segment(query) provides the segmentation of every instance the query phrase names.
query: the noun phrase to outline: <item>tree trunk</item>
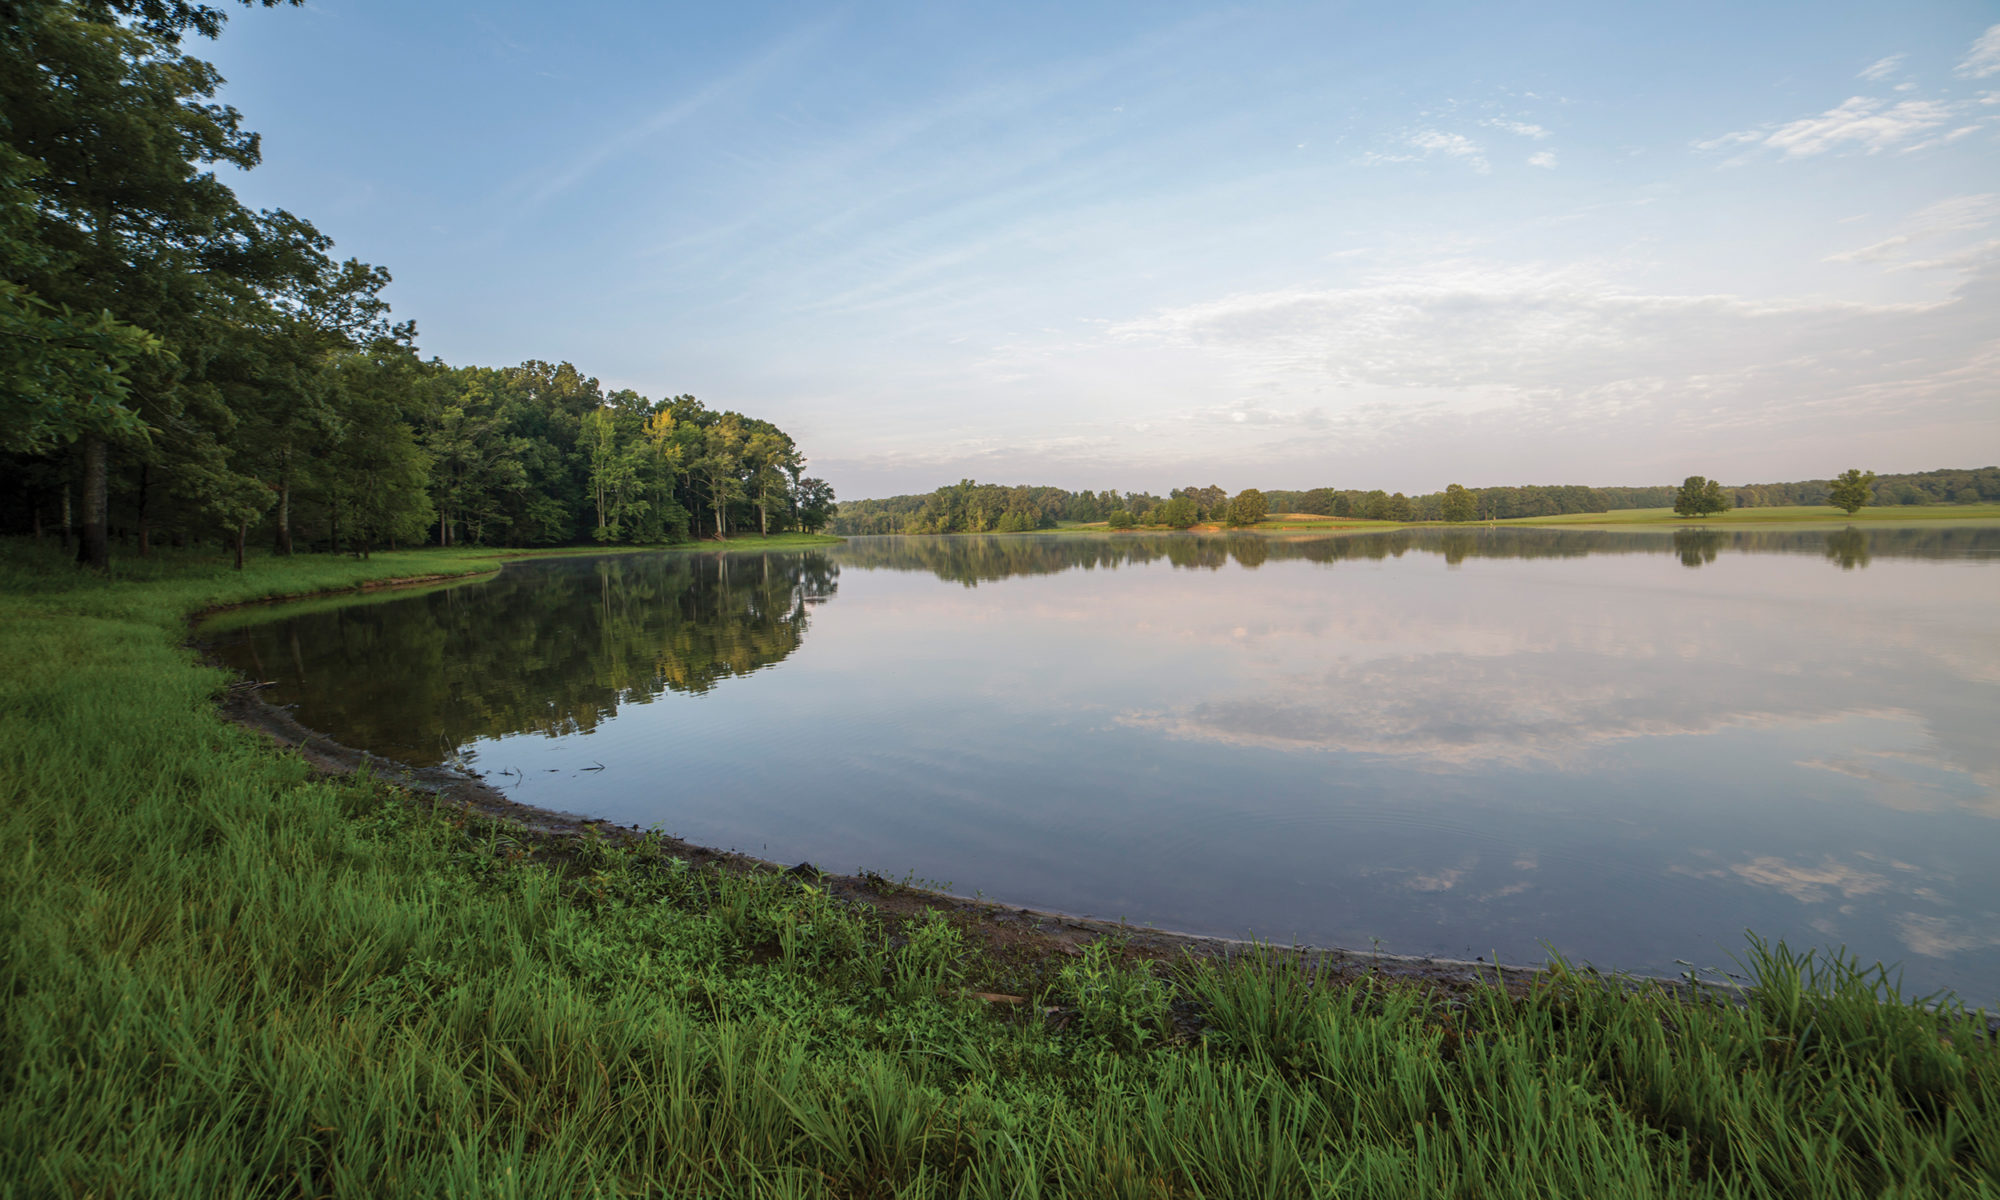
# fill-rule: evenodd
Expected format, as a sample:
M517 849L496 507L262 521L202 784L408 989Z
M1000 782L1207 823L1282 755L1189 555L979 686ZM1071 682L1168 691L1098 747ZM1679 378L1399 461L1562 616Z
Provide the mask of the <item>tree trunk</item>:
M140 557L148 557L150 553L150 543L148 519L148 507L150 472L149 464L142 463L140 473L137 510L138 550Z
M106 525L108 474L108 447L101 437L91 436L84 439L83 524L77 555L78 564L101 570L108 569L109 551Z
M247 531L247 522L239 521L236 527L234 542L234 569L239 571L243 569L244 563L244 548Z
M288 450L284 453L278 490L279 498L276 536L274 550L280 556L291 556L294 550L289 507L290 493L289 464L290 454Z
M69 484L66 480L62 486L61 499L61 529L62 547L65 554L74 550L73 501Z

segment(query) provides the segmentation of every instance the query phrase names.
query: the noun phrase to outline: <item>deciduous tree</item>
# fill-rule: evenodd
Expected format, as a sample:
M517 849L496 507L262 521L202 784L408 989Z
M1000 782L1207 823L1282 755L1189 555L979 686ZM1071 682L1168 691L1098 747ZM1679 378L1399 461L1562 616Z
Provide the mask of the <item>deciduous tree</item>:
M1703 517L1727 511L1731 504L1718 482L1698 475L1686 477L1675 497L1673 510L1679 515L1693 517Z
M1829 503L1844 510L1851 515L1873 500L1872 487L1875 480L1875 472L1851 468L1834 480L1828 496Z

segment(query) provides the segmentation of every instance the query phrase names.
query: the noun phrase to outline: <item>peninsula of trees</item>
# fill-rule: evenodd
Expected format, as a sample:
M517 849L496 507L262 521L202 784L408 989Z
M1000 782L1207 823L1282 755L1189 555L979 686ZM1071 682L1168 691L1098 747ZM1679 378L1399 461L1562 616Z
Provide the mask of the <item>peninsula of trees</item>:
M280 555L301 547L359 551L419 542L542 545L581 541L655 543L743 531L817 530L834 511L832 489L806 475L796 443L769 421L706 407L689 395L652 401L630 390L608 391L569 363L455 367L418 355L414 323L390 320L384 268L331 256L332 241L299 215L245 208L215 170L256 166L261 146L234 109L213 102L221 80L212 66L182 52L185 37L217 33L223 13L185 0L20 0L0 27L0 490L0 532L61 533L87 565L105 565L115 539L143 556L156 542L210 539L266 541Z
M1001 486L965 480L927 493L846 502L829 528L839 534L1010 532L1054 527L1062 523L1117 522L1119 512L1129 514L1134 524L1184 527L1203 522L1229 522L1231 497L1217 486L1175 488L1163 497L1148 492L1072 491L1050 486ZM1453 485L1442 491L1418 495L1326 487L1303 490L1263 489L1259 492L1270 514L1300 514L1393 521L1462 521L1609 512L1616 509L1665 508L1674 505L1681 489L1677 486L1603 487L1568 485L1468 488ZM1887 506L2000 501L2000 466L1869 476L1873 498L1862 503ZM1728 508L1831 504L1845 507L1835 479L1713 487ZM1179 500L1188 501L1193 511L1165 508Z

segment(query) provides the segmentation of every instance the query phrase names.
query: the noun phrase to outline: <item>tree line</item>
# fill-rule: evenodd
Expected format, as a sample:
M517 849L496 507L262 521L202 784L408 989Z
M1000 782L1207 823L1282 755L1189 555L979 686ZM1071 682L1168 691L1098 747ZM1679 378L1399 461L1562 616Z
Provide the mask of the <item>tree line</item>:
M830 528L843 535L1008 532L1053 528L1062 523L1109 523L1115 528L1185 528L1204 523L1248 525L1270 514L1301 514L1365 520L1450 523L1607 512L1620 509L1677 507L1695 516L1740 507L1845 504L1839 478L1733 487L1691 476L1700 503L1691 503L1686 484L1630 487L1534 485L1469 488L1454 484L1439 492L1421 494L1326 487L1303 490L1248 489L1234 497L1217 486L1173 488L1165 498L1147 492L1071 491L1051 486L1002 486L966 480L931 492L847 502ZM1867 503L1879 505L2000 502L2000 467L1907 474L1867 475Z
M62 536L88 565L106 566L114 539L147 554L154 544L220 537L242 548L255 537L282 555L300 546L357 551L422 541L531 545L577 541L660 542L746 530L818 529L834 511L832 489L807 476L795 442L768 421L709 409L688 395L654 401L630 391L607 392L569 363L463 368L419 357L414 323L390 319L386 268L332 256L332 239L290 211L247 209L215 171L256 166L261 145L234 108L215 102L222 80L213 66L183 52L186 38L219 34L225 13L188 0L15 0L0 21L0 439L0 529Z

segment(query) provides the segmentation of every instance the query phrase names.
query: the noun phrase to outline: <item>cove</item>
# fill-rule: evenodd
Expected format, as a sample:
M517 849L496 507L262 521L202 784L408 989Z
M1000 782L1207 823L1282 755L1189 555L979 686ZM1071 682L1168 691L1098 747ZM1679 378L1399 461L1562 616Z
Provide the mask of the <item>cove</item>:
M2000 528L1963 526L1817 530L1428 529L1299 537L1178 535L859 538L825 550L738 554L683 551L518 563L484 582L237 612L204 627L219 659L264 682L266 697L338 740L414 764L462 763L522 802L603 817L769 858L949 881L957 892L1193 932L1420 954L1534 960L1544 945L1604 967L1671 975L1683 960L1727 969L1745 930L1904 964L1906 983L1990 1004L2000 993L2000 660Z

